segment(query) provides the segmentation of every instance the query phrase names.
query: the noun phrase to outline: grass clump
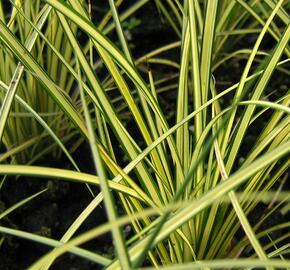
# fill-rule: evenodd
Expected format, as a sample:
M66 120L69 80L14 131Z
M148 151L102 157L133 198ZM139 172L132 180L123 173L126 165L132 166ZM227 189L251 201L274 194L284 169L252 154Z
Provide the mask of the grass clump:
M57 257L66 252L71 252L110 269L152 269L199 269L263 267L269 269L290 267L285 255L289 250L289 232L279 238L271 239L271 233L289 228L289 222L282 222L264 230L262 225L278 211L286 212L289 197L279 190L273 195L273 188L284 177L289 166L290 140L289 91L281 86L277 97L268 94L275 76L288 77L290 27L286 1L169 1L155 1L157 8L172 27L178 40L146 54L137 60L128 45L122 26L124 20L142 6L146 13L146 1L135 1L128 9L122 10L121 1L108 0L110 10L98 26L93 21L91 2L76 0L60 1L48 0L39 2L37 10L30 10L38 16L30 18L24 7L15 5L13 10L19 21L12 23L17 31L13 31L4 16L0 23L1 53L8 59L9 75L1 78L1 87L5 90L1 110L3 141L9 150L10 145L4 135L14 130L9 123L15 99L19 99L46 131L36 133L40 142L44 142L42 136L51 137L70 160L75 169L35 166L15 164L16 158L13 162L0 164L0 174L5 175L29 175L35 177L47 177L100 186L100 190L59 240L55 240L1 226L0 231L43 243L56 248L34 263L29 269L48 269ZM72 134L80 141L86 141L90 146L95 173L81 172L64 143L72 138ZM101 254L76 247L111 231L116 252L112 260ZM103 201L109 221L80 235L74 236L82 224ZM167 94L175 101L174 124L161 103ZM21 93L27 88L39 86L46 94L36 94L36 103L28 103L29 98ZM42 110L38 108L40 101L52 104L45 109L51 113L59 112L62 118L42 118ZM15 86L12 76L17 70L17 64L35 83L26 85L25 77L19 77ZM261 202L268 205L257 223L253 224L251 217ZM240 74L233 76L223 73L231 62L240 66ZM170 68L170 77L177 78L173 83L165 72L155 76L155 65ZM19 24L29 25L30 36L18 34ZM134 233L125 239L123 229L126 224L132 226ZM16 142L26 144L31 138L24 133ZM16 151L20 156L24 149L30 155L36 155L29 147ZM126 215L120 216L116 210L116 200ZM227 86L226 78L237 78L239 80ZM111 41L106 34L114 28L115 32ZM42 49L47 47L47 54L41 58ZM252 38L243 49L244 42L250 35ZM149 63L145 73L141 63ZM179 60L171 56L172 51L179 55ZM43 20L48 24L43 28L39 25ZM34 124L29 120L30 130ZM143 22L135 28L142 28ZM270 240L264 241L266 235Z

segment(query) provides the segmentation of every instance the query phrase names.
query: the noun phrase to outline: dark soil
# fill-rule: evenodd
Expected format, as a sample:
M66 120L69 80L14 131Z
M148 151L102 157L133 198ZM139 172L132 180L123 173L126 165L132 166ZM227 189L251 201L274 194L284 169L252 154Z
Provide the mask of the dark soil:
M85 185L61 181L38 179L9 177L6 181L2 190L0 200L8 207L44 188L49 186L49 190L11 214L8 219L4 220L4 225L56 239L60 239L72 223L90 202L92 200L92 196ZM52 248L34 242L14 237L7 236L0 250L0 269L6 270L15 269L25 269ZM57 260L51 269L98 269L95 264L71 254L67 254L57 259ZM90 242L83 246L86 249L100 253L112 253L112 243L110 235L105 235L95 240ZM106 221L106 215L103 207L99 207L93 212L80 228L76 235L93 228ZM89 156L87 147L82 147L76 154L79 158L79 164L87 167L91 167L91 160ZM99 191L95 187L91 187L96 194Z

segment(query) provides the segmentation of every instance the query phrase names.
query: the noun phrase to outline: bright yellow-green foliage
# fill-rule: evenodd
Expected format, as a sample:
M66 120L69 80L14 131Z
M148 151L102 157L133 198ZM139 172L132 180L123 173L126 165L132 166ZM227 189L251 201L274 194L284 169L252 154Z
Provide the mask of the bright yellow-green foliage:
M154 269L199 269L264 267L269 269L290 267L290 261L283 257L284 252L289 252L289 244L283 244L289 233L282 238L273 240L267 245L261 244L261 238L273 231L290 227L289 221L257 233L263 222L276 210L289 204L289 196L275 195L280 201L258 224L251 224L248 217L262 199L269 204L274 200L270 190L285 174L290 164L290 95L289 90L281 91L277 100L267 101L267 95L274 76L289 76L289 40L290 36L289 1L260 0L214 0L210 1L184 0L129 1L131 6L126 10L122 9L122 1L108 0L110 10L98 25L92 21L92 5L101 5L98 1L70 0L64 1L52 0L36 1L34 5L28 0L19 5L16 1L11 14L4 15L3 7L0 8L0 57L3 62L0 67L1 112L0 133L7 150L0 158L0 175L26 175L46 177L100 186L101 190L73 223L61 239L55 240L0 226L0 231L57 247L33 264L30 269L48 269L57 257L66 252L71 252L111 269L136 269L150 263ZM138 60L133 57L121 23L142 7L144 13L149 2L154 2L160 14L172 26L176 41L149 52ZM111 231L116 251L113 261L103 255L90 252L76 246ZM80 172L70 154L82 140L90 144L96 175ZM76 170L50 168L29 165L52 149L59 155L63 150ZM108 222L74 238L77 230L91 213L104 201ZM154 65L166 65L173 69L178 82L172 83L167 75L155 80L154 68L142 73L143 63ZM165 92L176 98L175 123L170 125L160 98ZM230 61L240 64L239 80L228 86L223 73ZM260 132L247 152L243 151L245 140L253 127L261 122ZM117 213L113 194L117 194L126 215L120 218ZM133 227L134 235L127 240L123 235L123 227L127 224ZM247 248L254 254L249 259L238 259ZM65 144L73 138L77 141L75 148L67 150ZM106 35L113 30L118 41L114 43ZM9 213L26 203L31 197L4 213ZM180 54L179 60L167 57L171 52ZM127 125L125 114L130 116L132 125ZM237 231L244 233L244 237L236 238ZM48 141L53 142L51 149L45 147ZM115 159L121 150L122 161ZM138 129L140 136L136 137L133 129ZM5 162L9 156L13 158L11 163ZM81 33L83 42L78 39Z

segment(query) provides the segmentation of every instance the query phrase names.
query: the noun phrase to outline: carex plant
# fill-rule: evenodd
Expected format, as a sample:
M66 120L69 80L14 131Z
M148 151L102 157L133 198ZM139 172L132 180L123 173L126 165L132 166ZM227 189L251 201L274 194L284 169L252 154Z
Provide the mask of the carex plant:
M271 188L283 178L289 166L290 141L289 90L280 90L278 99L270 101L266 98L274 76L288 76L290 27L286 1L244 1L240 0L232 1L155 1L158 8L172 26L180 40L149 53L139 60L135 59L128 46L121 22L124 18L118 12L119 1L109 0L111 24L103 28L97 27L91 18L90 3L78 0L59 1L47 0L40 2L34 20L28 16L22 6L18 8L15 16L25 24L29 22L29 29L39 37L32 45L33 36L25 44L18 33L13 32L12 25L1 19L0 41L3 57L13 59L12 75L19 64L25 71L24 81L13 88L12 76L1 80L1 88L6 90L7 100L11 96L11 106L4 106L10 113L14 112L15 101L21 97L21 87L27 87L28 78L41 86L45 94L62 117L54 121L64 123L90 144L96 174L88 174L76 170L60 169L26 165L0 164L1 175L28 175L38 177L46 177L100 186L101 190L73 223L61 239L50 239L2 226L0 231L43 243L55 248L32 265L30 269L48 269L57 257L66 252L71 252L88 259L109 269L135 269L150 264L153 268L170 269L185 269L227 267L250 267L285 268L290 266L283 254L289 252L289 221L260 231L261 225L276 211L286 209L288 198L277 192L275 198L279 202L273 204ZM174 92L176 99L175 123L170 127L160 100L161 91L150 67L145 77L137 67L141 61L150 61L150 57L157 57L152 63L169 65L178 70L178 80ZM110 259L104 255L76 247L107 232L112 232L116 253ZM241 61L241 72L239 81L229 87L216 85L219 80L217 70L229 60ZM80 235L74 235L86 218L104 201L108 222ZM70 86L59 77L55 77L47 64L51 62L45 54L45 66L34 51L34 47L47 48L66 76L72 80ZM33 117L38 120L62 150L67 151L61 141L63 124L50 130L49 118L44 118L40 110L36 110ZM252 224L249 215L261 200L271 205L257 224ZM59 47L45 34L56 28L61 30L61 37L67 41ZM179 50L180 59L177 64L170 59L159 58L159 54L172 49ZM259 132L251 146L245 144L245 140L257 124ZM114 27L119 46L108 38L105 33ZM119 106L120 102L131 117L129 129ZM129 224L135 233L125 240L122 229ZM250 47L239 48L240 41L245 39L252 35ZM270 234L283 229L287 231L279 238L271 239ZM115 199L119 201L126 215L118 216ZM100 78L97 69L100 65L106 70L106 79ZM88 42L84 49L79 40L79 34L83 35ZM49 22L50 16L54 16L54 20L42 27L42 20ZM134 8L143 5L147 1L136 1ZM266 242L260 240L266 236L271 240ZM70 53L65 57L66 45ZM250 254L247 259L241 259L245 254ZM132 130L138 128L138 137ZM170 7L172 11L167 12L165 6ZM49 31L49 24L56 24ZM122 161L116 158L121 153Z
M76 136L77 132L73 125L64 117L64 113L57 104L44 89L40 82L36 80L37 74L25 68L3 43L1 49L1 80L2 84L1 91L1 132L2 144L8 150L1 158L1 163L10 158L17 163L33 163L47 154L53 154L55 159L59 159L61 154L60 148L56 146L55 139L52 139L48 128L54 131L61 141L66 142L73 139L77 141L68 152L72 153L84 139ZM43 3L39 1L34 2L32 6L30 1L7 1L0 2L1 21L6 24L9 30L19 41L32 54L33 58L52 80L59 92L70 100L76 112L81 114L82 110L79 105L79 93L76 89L75 77L69 71L65 64L75 65L75 59L73 53L73 49L68 41L55 13L51 11L50 7L43 8ZM107 12L100 21L98 28L103 30L107 34L115 28L112 23L108 25L111 15ZM142 7L148 0L135 2L122 16L122 21ZM89 41L83 37L82 46L84 51L89 53ZM73 34L81 39L76 27L72 26ZM38 114L41 119L35 119L34 113ZM48 127L44 127L41 121L45 122ZM17 98L13 98L17 90ZM34 23L37 29L33 29Z
M42 118L51 129L55 130L56 135L61 139L66 137L70 133L72 138L74 128L66 119L63 112L56 103L43 88L43 87L36 78L38 74L32 74L34 71L26 69L3 42L1 44L1 74L0 76L2 84L9 88L1 87L1 133L2 143L11 154L3 156L2 162L10 156L15 163L31 163L43 156L48 152L53 152L56 158L59 154L59 150L52 143L51 137L46 131L20 101L14 98L15 93ZM43 9L40 1L36 1L32 4L28 1L15 1L14 5L8 1L1 1L0 8L1 19L2 23L6 25L12 35L18 38L19 44L26 47L33 58L51 79L62 95L68 95L72 100L72 104L75 104L77 95L74 92L72 77L66 68L45 41L38 38L37 32L33 32L33 29L29 21L36 24L38 28L42 31L48 42L52 43L67 62L71 62L73 57L72 48L68 43L67 39L58 22L54 13ZM20 10L25 14L26 19L20 14Z

